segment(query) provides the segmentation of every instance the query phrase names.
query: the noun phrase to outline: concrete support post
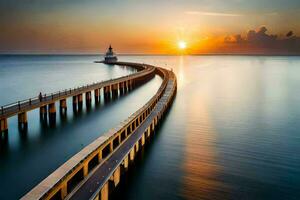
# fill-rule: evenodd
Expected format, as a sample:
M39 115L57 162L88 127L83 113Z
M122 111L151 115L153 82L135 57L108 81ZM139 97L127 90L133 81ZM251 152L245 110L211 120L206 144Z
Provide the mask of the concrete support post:
M66 114L67 108L67 103L66 99L61 99L60 102L60 113L62 113Z
M154 121L151 123L152 131L153 133L155 129Z
M128 169L128 160L129 162L128 157L127 155L124 160L124 168L127 169Z
M131 84L131 90L135 88L135 80L133 79L130 80Z
M111 86L105 86L104 89L104 98L107 100L109 100L111 95L110 96L111 91L110 93L111 89Z
M128 135L127 130L127 126L125 129L125 137L127 138Z
M135 145L136 152L140 151L139 150L139 140Z
M52 103L48 105L48 110L49 114L56 114L56 108L55 103Z
M135 149L133 147L130 152L130 156L129 154L130 158L130 161L133 161L134 159L135 153Z
M61 199L65 199L65 198L67 195L67 182L66 181L62 184L61 193Z
M147 130L147 137L150 137L151 131L151 125L150 125Z
M112 94L113 98L116 98L118 95L118 84L114 84L113 86L112 84Z
M119 144L121 144L121 140L122 142L121 137L121 133L118 138L119 142Z
M127 80L127 91L128 93L131 89L130 80Z
M88 162L84 163L83 168L83 172L85 178L88 174Z
M47 106L43 106L41 107L40 108L40 115L42 116L46 114L47 114Z
M110 153L113 152L113 139L110 143Z
M124 93L124 84L125 83L121 82L120 81L119 86L120 95L123 95Z
M134 129L133 125L135 124L133 123L131 123L130 126L130 133L132 133Z
M145 142L145 134L144 132L141 139L142 141L142 146L144 146Z
M100 150L98 154L98 158L99 164L102 159L102 150Z
M50 125L54 125L56 121L56 108L55 103L52 103L48 105L49 120L50 124Z
M18 126L20 130L27 130L28 126L27 117L27 113L25 112L21 113L19 113L18 116Z
M88 92L87 91L85 95L86 99L86 107L89 108L91 107L92 100L91 91Z
M78 97L77 96L73 96L73 111L77 111Z
M124 81L124 92L127 93L128 91L128 82L126 81Z
M131 78L129 81L129 87L130 91L133 90L133 80Z
M124 80L123 85L124 95L127 91L127 82L125 81Z
M126 92L126 82L122 82L122 86L123 94Z
M104 185L101 189L101 194L100 197L101 195L101 200L108 200L108 196L109 192L108 182L104 184Z
M40 121L45 124L47 123L47 106L44 106L40 107Z
M4 134L8 133L8 127L7 118L3 118L5 119L0 119L0 131L1 135L3 132Z
M119 184L120 180L120 165L115 171L113 177L114 175L114 183L115 187Z
M78 100L78 110L82 110L83 104L83 96L84 95L80 94L77 96Z
M95 89L94 91L95 99L95 103L99 103L100 101L100 89Z

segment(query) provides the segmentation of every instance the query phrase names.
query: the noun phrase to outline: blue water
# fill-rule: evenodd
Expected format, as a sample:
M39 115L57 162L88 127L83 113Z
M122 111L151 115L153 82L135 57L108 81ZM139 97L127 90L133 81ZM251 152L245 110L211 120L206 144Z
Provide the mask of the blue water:
M141 160L135 167L121 192L122 199L164 199L168 200L189 199L300 199L300 133L300 86L300 57L242 56L121 56L121 60L147 63L173 69L178 78L178 92L170 111L152 143L146 148ZM107 105L103 104L89 112L84 112L80 117L74 117L69 108L67 121L62 122L58 116L56 128L42 129L34 112L29 120L29 131L26 138L20 137L16 127L16 119L10 119L9 145L2 149L0 163L0 199L11 199L18 198L69 158L99 135L115 125L146 102L154 93L162 81L157 77L150 82L124 97ZM97 58L92 56L78 56L73 59L52 57L44 60L46 70L55 78L57 72L47 68L59 65L58 69L62 70L62 74L78 71L78 76L71 75L65 80L70 86L88 83L91 76L104 79L132 72L118 67L98 66L90 62ZM1 102L7 102L36 93L45 87L49 92L64 87L65 82L53 81L49 86L40 79L39 84L46 84L40 88L31 81L41 73L36 66L31 74L25 69L18 75L13 67L9 74L14 78L8 78L0 67L0 81L6 80L5 85L0 86ZM29 78L24 89L28 91L18 96L12 95L6 99L2 95L6 87L15 88L16 92L18 87L12 85L15 79L25 73ZM40 62L41 57L34 57L30 62ZM21 60L18 65L25 68ZM68 70L74 67L79 70ZM62 64L57 64L57 59ZM32 64L26 66L31 68Z
M115 67L108 67L102 64L93 62L102 58L99 56L33 56L28 55L24 56L0 56L0 93L6 92L0 96L0 105L8 104L14 102L24 99L27 99L34 96L38 96L39 92L42 92L43 94L76 87L100 81L127 75L134 72L134 70L129 68Z
M171 200L180 199L300 199L300 123L300 57L266 57L244 56L194 56L172 57L149 57L131 57L127 60L156 64L173 69L177 75L178 81L178 92L172 108L169 113L156 138L145 153L141 163L134 171L133 176L127 184L121 195L122 199L136 200L141 199L167 199Z
M40 122L38 109L28 112L28 133L19 133L17 123L17 117L10 117L8 123L9 128L8 141L0 142L0 199L17 199L21 197L66 161L87 145L107 131L117 125L145 104L155 93L159 87L162 81L160 77L155 77L151 81L114 101L109 102L105 102L102 95L101 104L96 107L93 101L92 108L88 111L85 107L85 101L82 113L75 115L73 114L71 98L67 100L68 108L66 118L61 118L58 112L57 114L55 127L51 127ZM12 57L0 57L0 99L0 103L7 103L33 96L40 91L44 93L51 92L68 87L90 83L94 81L105 80L130 74L135 70L117 66L110 66L102 64L96 64L92 62L100 58L96 56L14 56Z

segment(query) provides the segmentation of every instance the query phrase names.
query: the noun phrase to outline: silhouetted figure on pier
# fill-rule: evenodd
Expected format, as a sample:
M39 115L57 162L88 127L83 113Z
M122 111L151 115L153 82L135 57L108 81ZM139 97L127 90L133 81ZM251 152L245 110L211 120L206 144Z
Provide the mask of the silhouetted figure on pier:
M41 103L42 99L42 93L40 91L39 96L39 100Z

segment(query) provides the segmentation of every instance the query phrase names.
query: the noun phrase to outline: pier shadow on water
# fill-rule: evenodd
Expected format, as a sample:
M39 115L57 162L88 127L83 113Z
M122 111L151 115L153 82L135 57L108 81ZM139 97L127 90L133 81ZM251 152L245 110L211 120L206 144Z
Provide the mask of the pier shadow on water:
M54 115L47 115L47 118L40 121L41 129L42 127L42 133L41 131L42 136L47 137L50 135L49 137L52 137L52 134L56 134L56 132L65 131L65 128L68 129L73 125L78 126L75 124L80 123L84 123L90 119L91 119L97 116L103 111L109 110L110 108L111 107L118 103L118 100L122 100L126 95L130 95L127 93L124 95L120 95L109 98L110 99L100 98L100 99L97 103L94 101L89 104L84 102L77 109L64 112L60 112L60 111ZM71 100L72 99L68 100L68 104L71 104Z
M39 130L41 138L49 138L54 137L55 134L59 134L60 131L66 131L64 127L68 130L73 125L77 126L76 123L84 123L91 118L98 116L99 112L108 110L117 103L124 98L129 95L141 86L140 85L126 92L119 92L118 95L112 95L106 98L104 95L100 95L99 101L94 99L89 103L84 100L76 109L72 105L71 98L67 98L67 104L69 109L62 111L59 107L58 103L56 103L56 110L59 110L55 114L51 114L47 113L43 115L39 115ZM22 127L18 126L19 140L20 145L26 145L30 142L28 137L32 132L26 123L26 127ZM0 156L5 155L9 148L9 138L12 133L2 133L0 140ZM38 109L28 112L29 115L36 115ZM28 123L33 123L31 119ZM8 119L11 121L16 119ZM36 116L34 116L36 122Z

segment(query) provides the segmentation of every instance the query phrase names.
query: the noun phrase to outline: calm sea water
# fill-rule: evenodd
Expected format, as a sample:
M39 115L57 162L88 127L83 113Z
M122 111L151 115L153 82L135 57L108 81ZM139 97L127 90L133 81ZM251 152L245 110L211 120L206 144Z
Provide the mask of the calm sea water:
M128 60L156 64L173 69L177 75L178 81L178 91L174 103L155 140L145 152L142 160L135 170L122 193L122 199L138 200L163 199L171 200L182 199L194 200L199 199L300 199L300 100L300 57L265 57L231 56L188 56L186 57L135 57L125 58Z
M121 60L154 64L173 69L178 79L178 90L176 98L170 111L153 142L146 148L129 179L119 192L122 199L164 199L168 200L183 199L300 199L300 193L300 124L300 57L211 56L123 56ZM104 132L118 123L148 100L158 88L161 82L160 77L155 79L126 96L108 104L95 107L89 112L85 111L81 116L73 116L70 108L68 112L68 118L64 121L57 119L57 126L51 129L42 127L39 123L37 113L29 114L29 132L25 137L19 134L16 127L16 119L10 119L9 143L1 149L0 181L1 179L0 199L13 199L21 196L65 161ZM31 57L29 61L13 58L0 59L0 102L4 103L46 90L50 92L58 89L122 75L133 72L128 69L91 64L97 57L87 56L51 58ZM9 61L12 65L2 64ZM20 85L24 91L20 91Z
M13 117L9 119L9 125L8 142L0 142L0 199L17 199L21 197L66 161L105 132L117 125L145 104L155 93L159 87L162 81L160 77L156 77L148 83L121 97L115 101L107 102L102 101L99 106L94 106L89 111L84 108L81 114L74 115L72 108L72 100L68 98L68 102L67 118L61 118L57 112L56 126L51 128L42 124L39 119L39 109L35 110L28 113L28 133L25 134L19 133L17 126L17 117ZM116 66L109 66L102 64L96 64L92 62L100 58L96 56L11 56L9 57L0 57L0 103L4 104L37 95L40 91L47 93L74 86L78 86L89 83L127 75L133 72L132 68L127 68Z

